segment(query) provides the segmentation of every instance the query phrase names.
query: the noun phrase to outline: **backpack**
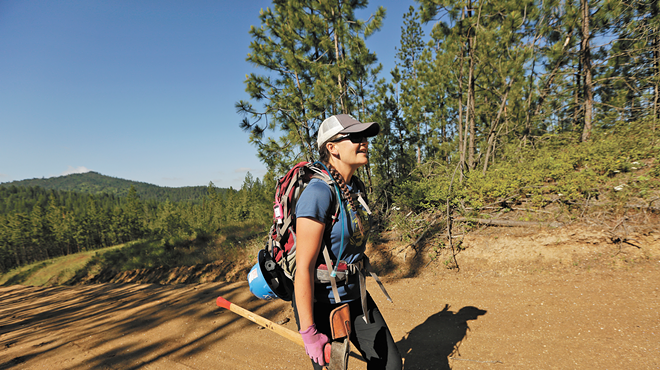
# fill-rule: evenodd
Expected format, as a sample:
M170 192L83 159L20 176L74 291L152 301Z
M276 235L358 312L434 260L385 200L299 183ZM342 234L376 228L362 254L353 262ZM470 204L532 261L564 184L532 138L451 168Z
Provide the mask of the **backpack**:
M315 177L325 182L334 190L332 202L335 206L335 211L327 226L332 226L339 219L341 212L341 202L336 200L340 194L334 180L320 162L311 163L307 162L300 162L288 171L285 176L279 179L276 186L273 211L273 223L269 231L266 246L258 254L258 264L261 268L261 272L270 289L277 297L290 302L293 290L293 279L296 268L296 239L295 226L296 222L295 211L298 199L311 180Z

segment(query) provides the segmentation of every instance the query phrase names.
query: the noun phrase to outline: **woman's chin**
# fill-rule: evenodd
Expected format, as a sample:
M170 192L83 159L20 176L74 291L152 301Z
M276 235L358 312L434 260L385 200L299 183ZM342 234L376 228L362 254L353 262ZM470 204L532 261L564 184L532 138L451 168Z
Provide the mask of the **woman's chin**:
M365 155L367 154L359 154L356 161L360 166L368 164L368 157Z

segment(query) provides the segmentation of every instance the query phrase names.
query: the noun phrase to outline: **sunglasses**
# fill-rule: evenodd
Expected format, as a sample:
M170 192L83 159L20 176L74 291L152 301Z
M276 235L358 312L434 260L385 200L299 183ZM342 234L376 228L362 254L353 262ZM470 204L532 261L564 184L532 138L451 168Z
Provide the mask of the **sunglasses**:
M337 142L348 139L353 143L356 144L364 142L362 141L367 141L367 137L360 133L350 133L345 135L344 135L330 141L334 143Z

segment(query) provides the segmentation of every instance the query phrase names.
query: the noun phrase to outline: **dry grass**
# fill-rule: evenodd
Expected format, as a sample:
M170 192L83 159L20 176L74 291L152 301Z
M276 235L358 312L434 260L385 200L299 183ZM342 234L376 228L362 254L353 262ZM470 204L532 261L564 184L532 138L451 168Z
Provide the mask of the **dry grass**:
M43 261L21 267L0 275L0 285L8 286L17 284L33 286L47 286L60 285L73 277L77 271L85 266L89 260L93 258L96 254L100 254L123 247L125 245L123 244L96 250L83 252L55 258L47 261Z

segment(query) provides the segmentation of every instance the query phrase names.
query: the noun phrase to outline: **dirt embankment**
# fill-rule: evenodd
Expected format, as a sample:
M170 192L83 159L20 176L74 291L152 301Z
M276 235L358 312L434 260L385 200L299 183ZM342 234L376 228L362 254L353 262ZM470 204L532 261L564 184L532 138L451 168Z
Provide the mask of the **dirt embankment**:
M390 326L407 369L660 369L660 239L659 229L648 225L643 229L629 229L624 236L617 229L598 227L564 227L556 229L486 228L470 233L463 239L456 259L461 270L447 269L448 249L437 251L430 247L409 248L394 242L372 247L370 252L395 302L391 305L369 281L373 295ZM21 286L0 287L0 369L299 369L310 368L304 350L276 335L214 305L218 295L295 330L291 307L283 301L264 302L252 297L241 277L238 282L216 282L171 285L125 283L107 283L69 287L40 288ZM350 369L367 369L357 353L349 360ZM226 271L244 271L224 264ZM141 274L136 272L123 278L134 279ZM201 267L189 271L200 275Z
M241 279L249 269L249 264L247 260L239 263L221 260L208 264L199 264L191 266L184 266L171 268L163 267L146 268L116 273L110 268L101 271L97 274L90 274L80 277L74 281L75 285L108 283L117 284L158 284L163 285L186 284L193 284L198 283L236 281Z

